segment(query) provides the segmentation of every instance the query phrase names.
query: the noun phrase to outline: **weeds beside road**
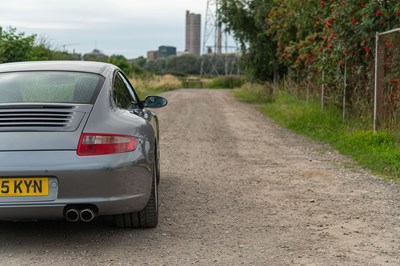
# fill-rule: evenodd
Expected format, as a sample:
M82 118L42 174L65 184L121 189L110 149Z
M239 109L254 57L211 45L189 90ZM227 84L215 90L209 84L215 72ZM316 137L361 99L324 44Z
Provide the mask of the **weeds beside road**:
M329 143L343 154L351 156L360 165L371 169L377 173L396 182L400 182L400 158L399 135L392 132L384 131L374 133L372 130L372 122L367 118L365 122L359 119L348 118L343 121L341 110L333 106L325 108L323 111L319 104L311 99L306 100L284 91L277 91L272 98L270 93L266 93L264 89L259 86L247 84L241 88L234 91L234 94L240 99L249 103L256 104L258 109L264 114L270 117L279 124L288 128L298 133L303 134L313 139Z

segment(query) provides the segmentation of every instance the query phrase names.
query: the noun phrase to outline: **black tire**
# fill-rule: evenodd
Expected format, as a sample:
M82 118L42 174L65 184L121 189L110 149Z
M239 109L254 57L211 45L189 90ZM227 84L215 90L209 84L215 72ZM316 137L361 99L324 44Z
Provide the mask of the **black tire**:
M155 152L156 168L156 175L157 185L159 184L160 180L160 161L159 156L158 145L156 145Z
M156 172L157 163L154 159L153 168L152 191L148 202L146 206L142 211L123 214L115 215L115 223L116 227L125 228L153 228L157 226L158 222L158 188Z

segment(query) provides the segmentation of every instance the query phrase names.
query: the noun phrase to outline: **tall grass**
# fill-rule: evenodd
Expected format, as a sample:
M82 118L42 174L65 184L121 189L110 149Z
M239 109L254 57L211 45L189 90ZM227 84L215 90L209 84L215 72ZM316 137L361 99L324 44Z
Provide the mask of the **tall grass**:
M217 77L213 77L215 78L205 80L204 85L205 88L221 89L231 89L235 88L240 87L245 83L245 81L242 77L238 76L219 76Z
M148 95L153 95L158 94L162 92L176 89L181 88L181 81L176 77L172 75L165 75L161 76L152 75L148 76L142 76L131 79L131 82L135 88L136 91L141 99Z
M286 91L278 91L273 97L264 95L260 93L260 88L255 86L253 91L250 84L246 84L245 86L234 91L235 96L244 101L256 104L260 111L274 120L279 124L296 132L317 140L330 144L343 154L350 156L360 165L370 169L383 176L400 182L400 155L399 138L395 132L381 132L375 133L371 131L371 123L367 126L362 122L353 118L343 121L342 116L342 112L334 106L328 107L322 110L320 104L315 101L302 99L293 94Z
M236 87L233 91L234 95L238 98L245 102L256 104L262 104L272 102L274 98L273 91L273 87L269 84L267 84L263 85L259 84L246 83L239 88Z
M131 79L131 83L134 85L135 89L138 93L140 98L144 97L151 94L158 94L162 92L176 89L181 88L216 88L231 89L242 86L244 82L243 78L236 76L226 76L210 78L190 77L180 78L176 76L168 74L166 75L153 75L141 75Z
M335 139L348 130L351 131L350 124L342 122L341 111L334 107L329 107L322 111L319 103L312 101L308 101L300 99L295 95L288 92L280 91L276 95L274 101L269 104L262 105L259 109L265 114L272 117L280 124L294 131L311 137L318 140L324 140L329 142L337 140Z
M346 134L335 143L335 146L344 154L349 155L352 157L362 165L369 168L390 178L395 179L399 182L400 180L400 149L396 137L393 133L385 132L380 132L374 133L370 131L355 131L350 134Z

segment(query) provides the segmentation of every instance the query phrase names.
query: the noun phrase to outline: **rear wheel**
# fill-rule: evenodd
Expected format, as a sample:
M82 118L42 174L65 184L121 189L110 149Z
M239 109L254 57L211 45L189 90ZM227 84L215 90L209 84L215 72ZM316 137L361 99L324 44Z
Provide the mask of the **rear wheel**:
M123 214L115 215L115 226L122 228L152 228L157 226L158 222L158 195L157 172L157 163L154 159L153 165L153 169L152 188L150 197L148 202L146 206L142 211Z
M157 185L159 184L160 180L160 161L159 156L158 145L156 145L155 152L156 168L156 175Z

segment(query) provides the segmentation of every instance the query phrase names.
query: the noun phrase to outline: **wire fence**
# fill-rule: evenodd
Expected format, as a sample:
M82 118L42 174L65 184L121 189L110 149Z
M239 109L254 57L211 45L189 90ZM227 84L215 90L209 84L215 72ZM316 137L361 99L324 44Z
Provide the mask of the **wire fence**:
M390 31L376 34L375 77L374 117L374 130L385 129L396 129L400 128L400 29Z

